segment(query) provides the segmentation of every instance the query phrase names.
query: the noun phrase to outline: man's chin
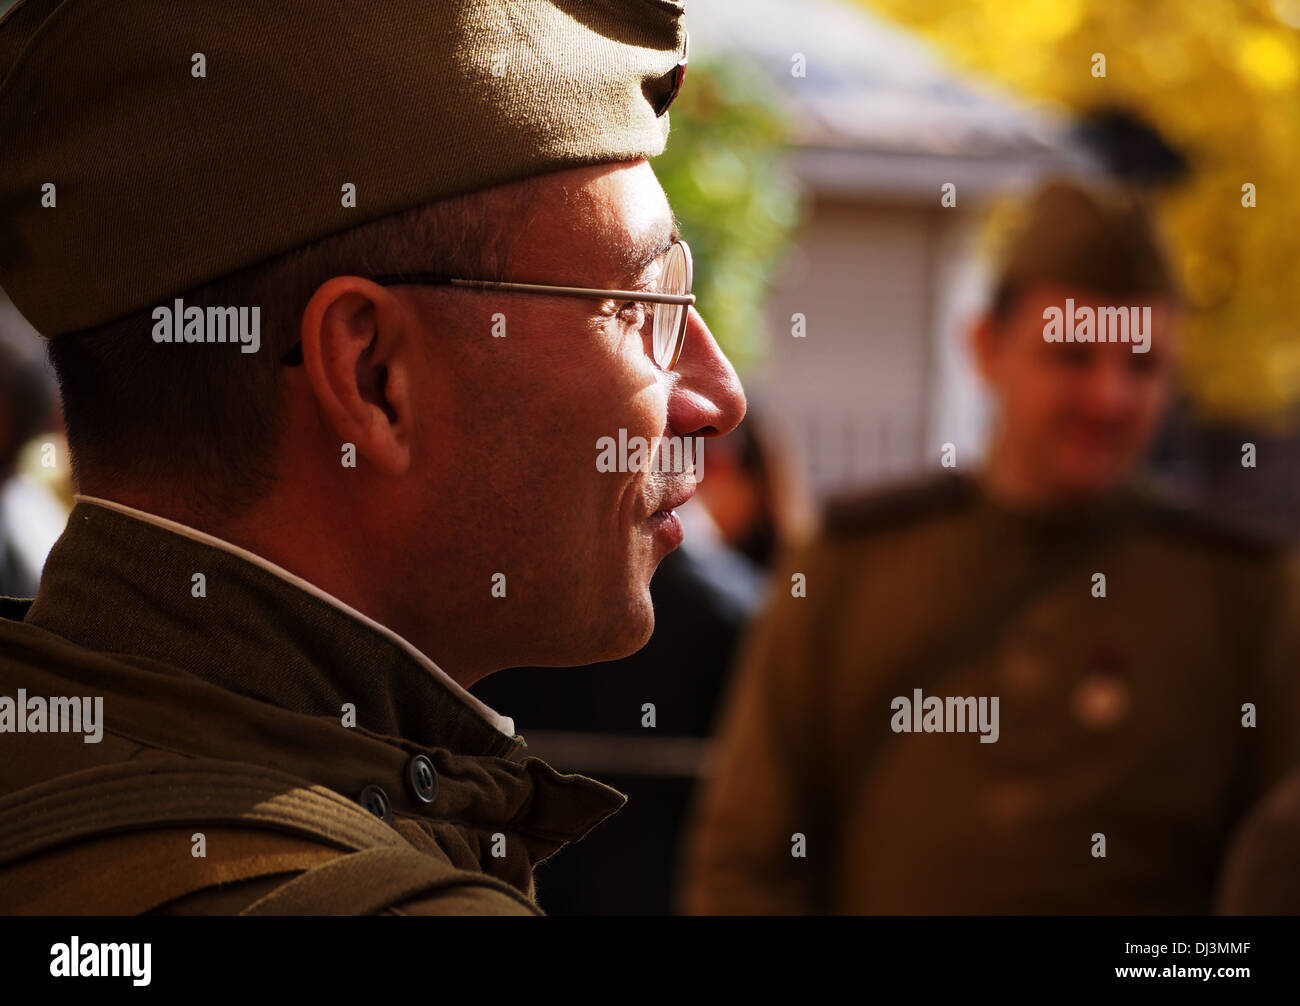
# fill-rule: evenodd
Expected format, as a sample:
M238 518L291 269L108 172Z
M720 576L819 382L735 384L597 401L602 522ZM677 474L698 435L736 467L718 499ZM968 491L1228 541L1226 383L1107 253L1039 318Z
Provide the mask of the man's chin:
M562 667L583 666L622 659L642 649L650 639L655 627L655 616L648 589L644 589L638 597L630 598L625 605L617 608L611 599L606 603L597 622L590 622L577 638L569 636L555 638L549 655L542 659L533 658L525 662L535 666L549 666Z
M1088 464L1070 466L1064 471L1058 473L1057 483L1062 499L1081 503L1102 498L1117 488L1127 475L1130 467L1123 462L1108 459Z
M616 640L612 640L604 655L591 659L588 663L602 662L621 659L630 656L643 648L651 638L655 627L653 607L647 603L647 613L644 619L638 620L638 624L625 624L621 627Z

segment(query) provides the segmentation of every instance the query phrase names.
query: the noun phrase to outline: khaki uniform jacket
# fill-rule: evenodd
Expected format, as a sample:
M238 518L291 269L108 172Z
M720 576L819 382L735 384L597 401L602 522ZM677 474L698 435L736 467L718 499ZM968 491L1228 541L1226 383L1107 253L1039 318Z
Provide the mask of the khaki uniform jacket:
M136 511L81 499L47 562L36 602L6 601L0 623L0 913L351 914L539 914L532 868L623 806L623 795L589 778L560 774L537 758L514 758L524 744L509 721L486 707L395 634L267 562L181 526L143 519ZM71 697L102 700L102 738L91 744L87 732L51 732L57 707L65 726L73 723Z
M948 477L837 507L820 539L790 560L748 646L723 714L715 767L687 846L683 908L696 913L964 914L969 913L1203 913L1209 911L1227 837L1242 813L1299 755L1294 569L1279 550L1129 487L1096 509L1036 517L999 507L971 479ZM998 739L984 744L976 732L895 732L895 699L916 697L999 698ZM806 578L806 597L791 585L796 573ZM1258 724L1244 727L1249 702Z

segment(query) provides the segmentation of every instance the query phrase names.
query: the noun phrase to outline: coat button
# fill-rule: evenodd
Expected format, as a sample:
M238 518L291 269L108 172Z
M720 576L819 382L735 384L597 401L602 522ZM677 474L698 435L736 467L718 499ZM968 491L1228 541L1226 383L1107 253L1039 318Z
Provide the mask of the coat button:
M431 760L423 754L417 754L409 760L407 766L407 780L415 796L423 803L430 804L435 801L438 793L438 779Z
M374 784L365 786L357 801L367 810L390 825L392 821L391 810L391 804L386 792L380 787Z

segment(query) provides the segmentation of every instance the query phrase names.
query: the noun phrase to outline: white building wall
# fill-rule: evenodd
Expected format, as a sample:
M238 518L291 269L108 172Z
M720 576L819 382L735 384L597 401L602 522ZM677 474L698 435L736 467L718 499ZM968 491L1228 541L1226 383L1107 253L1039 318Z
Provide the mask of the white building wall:
M745 381L757 405L782 426L803 453L810 486L818 497L911 475L937 463L939 444L948 439L958 443L959 457L980 447L981 404L972 369L962 356L964 327L983 294L979 273L971 269L969 259L975 213L931 207L816 198L769 302L768 316L772 342L768 362ZM791 336L791 315L804 313L808 330L804 339Z

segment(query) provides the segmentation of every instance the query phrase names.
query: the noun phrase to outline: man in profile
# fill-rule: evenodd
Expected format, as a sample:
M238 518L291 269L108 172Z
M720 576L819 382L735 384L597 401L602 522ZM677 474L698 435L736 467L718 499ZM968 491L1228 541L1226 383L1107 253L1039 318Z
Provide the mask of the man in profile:
M114 5L26 0L0 22L0 284L48 343L63 395L79 499L33 601L7 602L0 639L0 729L8 723L0 785L0 911L74 913L536 913L532 867L618 809L624 797L604 785L524 758L513 724L466 691L474 681L508 665L576 665L623 656L643 645L653 627L649 577L682 537L674 512L694 491L690 472L596 468L597 443L604 437L710 437L733 429L745 412L738 378L692 306L690 258L648 159L662 152L687 53L680 3L535 1L388 4L381 14L340 3Z
M980 465L831 507L822 539L790 560L749 648L724 716L716 772L698 814L685 889L686 909L705 913L1009 914L1192 914L1209 912L1227 832L1242 812L1297 756L1295 610L1284 557L1276 547L1167 500L1140 484L1136 471L1162 417L1174 368L1177 294L1143 205L1123 194L1050 184L1034 200L1004 262L990 310L974 331L975 356L998 409L991 451ZM1100 330L1097 319L1135 318L1138 328Z

